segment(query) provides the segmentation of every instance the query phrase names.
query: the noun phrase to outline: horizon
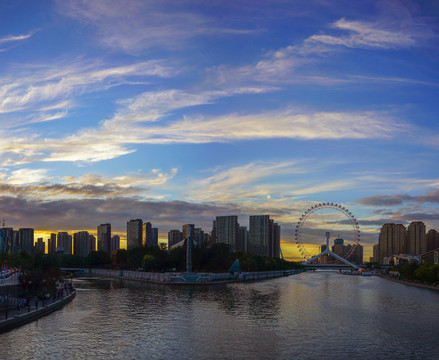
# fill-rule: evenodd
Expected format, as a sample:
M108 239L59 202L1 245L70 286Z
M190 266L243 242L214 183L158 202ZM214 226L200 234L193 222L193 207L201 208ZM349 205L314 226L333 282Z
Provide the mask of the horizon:
M382 224L423 221L428 229L439 229L439 80L439 3L387 0L378 2L342 0L336 4L319 0L234 2L156 1L95 1L91 2L59 1L36 2L26 0L0 5L0 196L0 219L5 219L6 227L39 229L33 235L62 231L95 233L99 224L110 223L124 244L127 220L140 218L158 228L161 241L169 231L190 223L210 232L215 216L235 214L245 227L251 214L269 214L281 227L281 244L286 259L300 259L294 240L294 229L303 212L319 202L337 203L348 208L359 222L365 259L370 258Z

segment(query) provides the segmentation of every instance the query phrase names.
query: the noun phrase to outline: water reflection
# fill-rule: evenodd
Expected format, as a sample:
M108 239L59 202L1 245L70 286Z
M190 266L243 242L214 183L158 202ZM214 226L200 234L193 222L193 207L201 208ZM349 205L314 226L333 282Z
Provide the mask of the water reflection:
M205 287L187 287L154 285L131 281L91 278L74 279L78 291L76 299L62 310L16 330L0 335L0 359L136 359L140 358L159 359L220 359L253 358L263 359L282 358L355 358L360 359L381 358L434 358L439 350L435 334L439 333L439 293L423 289L412 288L377 278L348 277L329 273L305 273L285 278L245 284L235 284Z

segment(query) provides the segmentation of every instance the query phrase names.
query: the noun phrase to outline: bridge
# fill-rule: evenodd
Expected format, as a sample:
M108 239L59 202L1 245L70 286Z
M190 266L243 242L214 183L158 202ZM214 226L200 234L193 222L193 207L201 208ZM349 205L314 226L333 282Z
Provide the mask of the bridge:
M64 267L60 268L61 271L78 272L85 272L87 271L88 273L88 269L84 268L73 268Z
M336 268L340 268L340 266L344 266L340 269L344 269L351 268L357 269L360 267L359 266L350 262L344 258L335 253L330 250L329 249L329 243L330 233L326 231L326 248L324 251L317 255L313 257L304 263L305 266L317 266L317 268L322 268L327 266L328 265L336 265ZM341 262L340 264L316 264L312 264L312 262L325 255L330 255L337 259L337 260ZM342 262L344 265L341 264Z
M341 263L331 264L308 264L304 264L306 270L347 270L358 269L358 266L353 266L346 264Z

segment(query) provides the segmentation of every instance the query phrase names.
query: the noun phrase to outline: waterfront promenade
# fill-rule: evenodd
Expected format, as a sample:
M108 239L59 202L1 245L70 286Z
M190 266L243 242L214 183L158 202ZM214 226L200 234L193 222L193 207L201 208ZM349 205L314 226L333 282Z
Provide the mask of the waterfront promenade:
M24 306L18 306L19 302L21 304L23 299L13 298L9 298L6 305L6 309L0 316L0 333L8 331L47 315L59 309L71 301L76 295L75 289L65 289L64 295L42 300L34 299L30 299L28 303Z
M304 269L285 270L277 271L247 272L241 272L236 274L226 273L162 273L135 271L123 270L88 269L83 272L90 274L114 278L120 278L150 283L172 285L210 285L231 283L262 280L287 276L300 273L304 271Z

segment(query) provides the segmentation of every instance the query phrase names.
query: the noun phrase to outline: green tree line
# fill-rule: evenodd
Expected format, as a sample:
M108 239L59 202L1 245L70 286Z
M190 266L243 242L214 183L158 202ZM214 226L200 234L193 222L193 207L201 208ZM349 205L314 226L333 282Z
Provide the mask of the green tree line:
M431 283L431 284L435 283L439 283L439 265L429 264L406 263L406 264L399 265L393 268L392 271L397 271L401 274L401 278L407 280Z

